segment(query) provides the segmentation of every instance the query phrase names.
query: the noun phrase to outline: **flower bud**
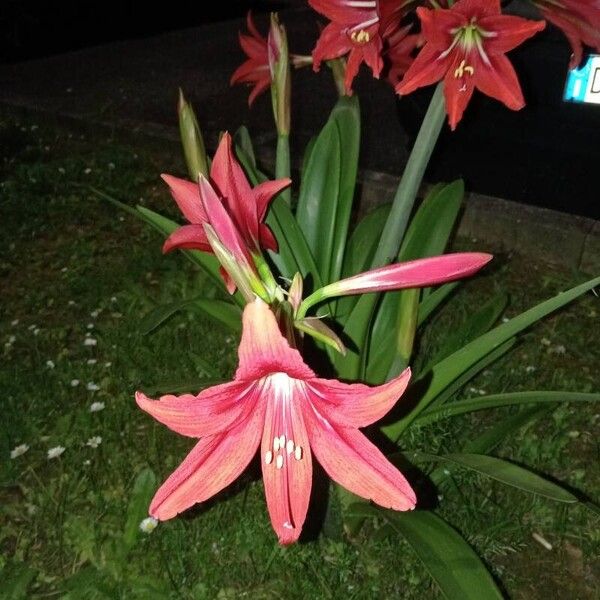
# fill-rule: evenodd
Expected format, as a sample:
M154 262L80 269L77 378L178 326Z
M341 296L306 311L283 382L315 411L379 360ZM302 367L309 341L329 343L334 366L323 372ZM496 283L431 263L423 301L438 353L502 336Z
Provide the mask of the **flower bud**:
M192 107L186 100L180 88L179 93L178 111L180 134L189 175L192 181L197 181L199 173L208 176L208 165L205 147L201 132L194 112Z
M271 24L267 42L269 66L271 77L271 92L274 118L276 123L278 134L283 135L288 135L290 130L290 116L291 82L287 37L285 27L280 24L276 13L271 13Z

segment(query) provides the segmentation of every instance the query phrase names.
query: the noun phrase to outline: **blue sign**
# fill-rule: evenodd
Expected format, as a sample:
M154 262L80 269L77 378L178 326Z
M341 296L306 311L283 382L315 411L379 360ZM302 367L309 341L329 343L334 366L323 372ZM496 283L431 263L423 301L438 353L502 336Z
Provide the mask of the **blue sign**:
M590 55L586 63L580 68L569 71L563 99L568 102L583 103L600 104L600 55Z

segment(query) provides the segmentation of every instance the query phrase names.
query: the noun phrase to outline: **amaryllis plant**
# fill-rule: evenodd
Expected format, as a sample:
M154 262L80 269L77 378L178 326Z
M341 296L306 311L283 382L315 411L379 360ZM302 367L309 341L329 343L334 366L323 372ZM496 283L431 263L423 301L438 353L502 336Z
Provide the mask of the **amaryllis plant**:
M238 368L230 381L152 399L139 390L135 396L139 407L177 433L197 440L190 452L158 490L149 508L150 516L164 521L211 497L237 479L256 456L261 464L268 513L280 544L300 540L313 489L313 463L318 462L334 483L330 499L340 505L347 534L354 534L368 516L386 518L425 561L438 561L430 571L447 598L472 597L474 584L482 597L500 597L500 592L471 547L435 511L421 508L416 469L442 489L447 475L435 465L444 461L560 502L577 503L578 496L520 466L490 455L495 445L490 436L463 441L464 451L447 456L428 453L428 447L413 446L411 432L443 419L477 411L517 405L599 400L598 394L533 391L456 399L456 393L497 359L510 351L521 331L600 284L600 278L592 279L497 325L507 303L498 295L483 307L474 306L464 336L456 336L440 361L421 361L416 343L424 325L464 279L476 275L493 257L484 253L446 253L465 193L462 181L431 186L421 195L423 174L447 114L451 128L457 127L475 89L517 110L526 102L507 53L545 27L544 18L563 28L574 47L574 64L580 61L582 44L598 47L599 3L593 0L532 1L541 10L538 22L504 13L498 0L418 1L360 0L308 0L322 22L311 57L289 54L285 28L273 14L267 36L260 34L250 15L239 41L248 59L233 73L232 82L252 84L250 103L270 88L277 139L275 172L271 175L257 163L248 131L244 127L232 136L224 131L214 154L209 160L193 108L180 93L179 124L189 176L162 175L183 217L179 224L144 207L126 208L166 235L163 252L181 249L211 280L203 296L164 307L151 320L154 329L176 310L188 305L240 335ZM385 75L400 95L440 81L392 202L356 220L353 206L359 162L360 109L351 85L363 62L376 78ZM328 63L341 96L323 127L305 152L301 177L291 171L289 149L292 68L312 63L315 70ZM419 551L422 530L440 545L452 548L451 567L439 566L440 556Z

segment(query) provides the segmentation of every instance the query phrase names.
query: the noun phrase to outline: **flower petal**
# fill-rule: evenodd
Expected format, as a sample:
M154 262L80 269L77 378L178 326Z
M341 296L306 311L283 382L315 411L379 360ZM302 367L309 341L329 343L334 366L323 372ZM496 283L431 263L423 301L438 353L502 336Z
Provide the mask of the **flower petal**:
M201 392L196 396L189 394L179 396L165 395L156 400L151 399L141 392L136 392L135 398L139 407L174 431L183 435L199 438L212 435L229 429L255 401L254 386L245 382L236 381L211 387Z
M330 423L313 409L308 408L304 412L305 421L312 449L317 459L331 478L350 491L364 498L369 499L384 507L396 510L412 510L416 503L416 497L408 481L362 433L355 429L336 426Z
M268 180L259 184L252 190L257 209L258 220L263 221L270 202L276 196L284 189L291 185L291 179L287 178L281 178L283 179L272 180Z
M234 481L245 469L256 452L261 436L265 410L265 403L260 399L247 419L243 420L233 428L225 432L202 438L194 447L180 465L161 486L151 502L149 511L152 516L160 520L167 520L197 503L205 501Z
M407 71L399 85L395 88L396 92L401 95L406 95L414 91L419 88L433 84L442 79L446 74L450 65L450 61L448 57L440 58L440 51L427 44L419 53Z
M306 382L307 393L310 400L320 414L328 421L344 427L365 427L381 419L395 404L404 392L409 382L411 375L410 369L406 369L400 376L382 385L371 387L360 383L352 384L347 384L336 380L312 379Z
M266 399L267 405L264 430L261 447L261 461L267 505L272 524L281 544L290 544L298 539L307 513L312 485L312 461L307 431L299 407L302 402L306 402L302 383L282 373L278 373L267 378L262 392Z
M509 15L498 15L485 18L481 20L480 25L484 30L495 33L494 37L489 37L485 39L485 52L489 55L498 54L502 54L515 48L534 35L545 28L545 20L536 21Z
M300 354L296 349L292 349L281 333L274 315L266 303L259 299L247 304L243 313L243 333L238 351L239 359L239 365L235 376L235 380L256 380L273 373L284 372L297 379L305 379L315 377L314 373L304 362Z
M244 173L233 153L231 136L226 131L222 137L212 162L211 169L211 178L218 188L221 195L225 200L229 212L246 241L258 239L258 222L257 211L252 191Z
M187 249L196 249L207 252L212 253L212 249L209 243L202 225L196 224L182 226L171 233L164 243L162 250L164 254L176 248Z
M313 70L319 72L321 61L337 58L349 52L353 47L344 29L335 23L331 23L323 29L312 53L313 59Z
M519 110L525 106L525 102L518 79L517 75L513 67L508 58L503 55L489 56L490 66L486 65L482 62L476 69L475 85L483 93L502 102L509 108L513 110Z
M207 221L206 214L201 204L199 192L197 184L193 182L166 174L162 174L161 177L168 185L173 198L185 217L190 223L201 224Z

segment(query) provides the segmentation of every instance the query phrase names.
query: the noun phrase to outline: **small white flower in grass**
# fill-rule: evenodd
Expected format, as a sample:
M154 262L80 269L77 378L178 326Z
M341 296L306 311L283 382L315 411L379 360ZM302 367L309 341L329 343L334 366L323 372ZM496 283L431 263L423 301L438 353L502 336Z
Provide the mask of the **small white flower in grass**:
M22 444L20 445L15 447L10 453L10 459L14 459L24 454L29 450L29 446L26 444Z
M88 169L87 167L84 171L85 174L90 174L92 170L92 169L88 167Z
M88 325L87 323L87 329L92 329L94 328L94 324L93 323L89 323Z
M113 162L109 162L108 164L108 168L112 170L115 169L115 164Z
M83 343L85 345L83 346L88 346L90 347L95 346L97 345L97 341L95 338L87 337L86 337Z
M57 446L52 448L47 451L47 458L50 459L54 459L59 457L62 455L66 448L62 446Z
M505 323L509 322L510 319L507 317L502 317L502 322Z
M61 174L65 174L66 172L66 171L63 167L59 167L58 170L59 173Z
M86 389L89 391L97 391L101 388L94 382L88 382L86 386Z
M525 368L526 373L530 374L536 371L536 367L532 365L530 365Z
M97 359L92 358L87 360L87 365L95 365L97 363Z
M94 449L99 447L98 446L102 443L102 437L100 436L94 436L90 438L87 440L86 445Z
M108 368L112 366L112 362L106 362L104 365L104 367Z
M564 345L559 345L549 348L548 352L553 354L562 355L566 354L566 349Z
M141 521L139 527L142 532L149 534L153 532L156 528L158 524L158 520L152 517L147 517Z
M40 333L41 329L39 328L35 328L33 331L33 335L36 336Z
M72 379L70 383L71 387L75 387L79 386L80 382L78 379Z
M97 318L99 315L101 311L102 310L98 308L91 312L90 315L93 318Z
M89 410L91 411L89 412L98 412L104 410L105 406L105 402L93 402L90 406Z
M10 345L14 344L16 340L16 336L14 335L10 335L8 339L7 344Z
M61 268L61 272L64 273L66 273L68 271L68 267L64 266L66 267Z
M33 324L31 325L29 325L28 330L32 331L37 328L37 325Z
M545 337L540 340L540 343L545 346L549 346L551 345L551 341Z
M113 296L112 295L111 299L110 299L112 303L116 303L117 301L117 297Z
M11 321L11 326L13 326L13 327L19 324L19 319L13 319L15 320Z
M55 368L55 364L54 361L50 360L48 360L46 361L46 365L49 369L53 369Z
M83 465L85 466L89 466L91 464L91 460L89 459L85 459L87 460L83 461Z
M74 306L76 304L75 301L71 300L68 301L68 306Z

